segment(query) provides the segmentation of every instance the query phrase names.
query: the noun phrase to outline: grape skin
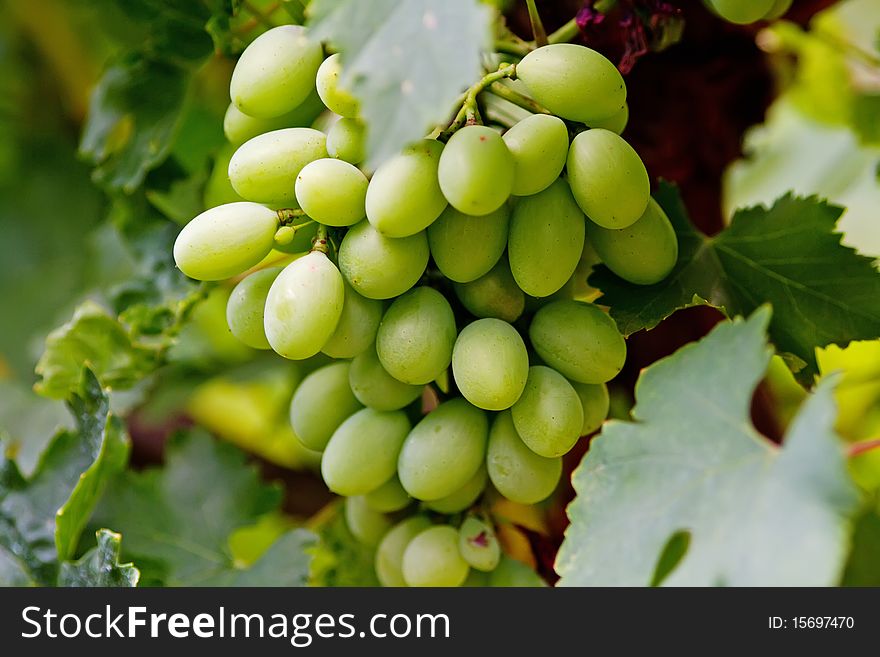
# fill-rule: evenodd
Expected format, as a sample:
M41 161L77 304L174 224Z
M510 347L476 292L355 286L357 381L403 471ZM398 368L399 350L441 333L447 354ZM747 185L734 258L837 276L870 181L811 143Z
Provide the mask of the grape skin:
M609 117L621 109L626 101L626 89L624 81L616 66L601 54L589 48L574 44L551 44L532 51L517 65L517 78L525 83L534 99L559 117L588 124L592 121Z
M356 357L352 362L349 378L349 382L354 394L361 403L376 410L396 410L409 405L421 396L424 386L406 384L394 378L383 368L376 352L375 346L371 345L368 349Z
M469 125L454 133L442 151L437 174L442 193L452 206L463 213L476 216L486 215L500 208L509 197L513 187L515 171L514 160L503 139L497 132L487 126Z
M568 181L574 198L587 217L597 224L606 228L615 229L625 228L639 219L644 212L650 197L650 182L645 166L636 152L627 142L613 132L598 127L581 133L572 141L567 162Z
M237 146L260 134L288 127L305 127L310 125L323 110L324 106L316 91L312 91L305 100L289 112L273 118L263 119L250 116L242 112L234 103L230 103L224 116L223 127L225 136L230 143Z
M242 53L235 67L230 84L231 101L245 114L259 118L274 118L289 112L302 103L315 88L316 75L323 57L321 43L308 38L305 27L291 25L285 25L270 29L256 38Z
M370 492L365 495L365 500L368 506L374 510L379 512L386 513L396 512L408 506L412 499L401 485L399 480L396 475L379 487Z
M375 571L382 586L389 587L403 587L407 585L402 573L404 551L413 538L431 526L430 520L425 515L415 515L400 522L387 532L377 548L375 559Z
M306 164L296 177L295 188L296 199L303 211L311 218L323 225L341 227L353 225L365 217L365 201L368 184L367 178L357 167L342 160L330 158L322 158Z
M454 346L452 360L453 375L460 392L470 403L485 410L498 411L510 407L516 403L525 388L529 372L529 361L525 344L517 331L509 324L501 320L488 318L475 321L463 329Z
M358 100L346 90L339 86L339 78L342 71L341 54L335 53L326 59L318 69L316 76L316 85L318 94L326 107L333 112L345 118L355 118L358 113Z
M404 551L402 573L407 586L416 587L460 587L468 577L469 567L458 551L458 531L447 525L432 527L421 532L411 540Z
M543 114L535 114L517 123L503 135L503 140L512 154L515 167L515 174L512 194L519 196L535 194L547 188L561 173L566 163L569 147L568 130L564 122L557 117Z
M210 281L221 280L238 275L257 264L271 251L279 221L276 212L257 203L245 202L235 202L212 208L198 215L185 226L177 237L173 249L173 255L178 268L186 275L197 280Z
M322 477L330 490L344 496L363 495L380 487L395 474L399 453L411 427L406 414L401 411L381 411L365 408L353 414L336 429L326 446L321 461Z
M529 369L528 380L521 396L511 409L511 416L517 433L525 444L537 454L550 458L565 455L574 445L580 436L583 425L583 407L577 393L570 383L560 374L551 368L543 366L534 366Z
M360 164L366 157L366 141L365 128L363 123L355 119L341 118L333 124L327 134L326 146L328 153L331 157L343 160L356 165Z
M436 221L428 227L427 232L430 250L438 269L450 280L461 283L473 281L488 273L501 257L507 245L510 210L505 204L487 215L477 217L464 214L451 206L447 207Z
M536 297L544 297L554 293L566 284L577 267L583 248L585 229L585 219L565 181L558 178L553 184L540 193L520 199L513 211L508 238L508 252L510 269L517 284L526 294Z
M400 381L415 385L426 384L436 379L449 366L456 337L455 319L452 309L442 294L430 287L417 287L395 300L386 312L379 327L376 340L377 353L380 361L387 372Z
M337 362L320 368L306 376L294 393L290 407L290 421L296 435L307 448L316 451L323 451L332 435L347 418L362 408L349 386L349 376L350 364L346 362Z
M325 254L316 251L300 258L286 267L277 278L270 289L267 299L264 324L267 338L274 351L287 358L297 360L308 358L318 353L334 332L341 316L344 299L344 286L342 276Z
M486 414L459 397L443 403L421 420L406 438L398 460L398 475L403 486L411 496L419 500L432 501L451 495L463 487L474 476L484 459L488 429Z
M274 267L265 269L251 274L238 283L232 292L227 303L227 323L232 334L243 343L255 349L267 350L271 348L265 334L264 323L264 314L266 298L270 287L281 271L282 267Z
M383 235L367 221L361 221L347 232L340 245L338 257L339 267L349 284L360 294L370 299L388 299L401 295L417 283L428 263L429 249L426 235L423 231L407 237L395 239Z
M447 514L452 514L460 512L472 506L484 491L488 479L488 475L484 462L470 480L456 491L444 497L423 503L425 507L436 512Z
M438 167L444 147L439 141L424 139L407 148L380 166L373 175L367 191L366 202L366 212L369 222L385 236L397 238L406 237L420 233L438 217L447 205L438 181Z
M558 371L569 379L583 383L605 383L616 376L622 368L626 358L626 343L618 331L613 319L595 305L572 300L559 300L546 305L535 314L529 329L532 346L545 363Z
M513 322L520 317L525 308L525 294L518 286L510 270L507 258L504 254L488 273L476 280L465 284L455 284L454 289L457 297L468 311L478 318L496 318L509 322Z
M368 506L363 496L353 496L345 498L344 505L344 516L348 527L355 539L368 546L377 546L392 527L392 522L387 516L375 511Z
M462 524L459 530L459 551L463 558L471 567L481 571L488 572L494 570L500 561L501 549L493 528L484 522L474 517L469 517Z
M303 168L312 161L327 157L325 134L313 129L299 127L282 129L259 135L242 144L231 158L228 171L231 184L240 197L251 201L279 206L296 204L295 186L297 178Z
M356 357L372 347L383 313L383 305L381 301L366 298L354 291L348 284L344 282L344 298L342 312L334 332L321 349L323 353L333 358L347 359Z
M562 469L562 457L548 458L538 455L526 446L517 433L512 420L510 411L504 411L497 416L490 431L486 461L489 477L496 489L505 497L512 501L524 504L534 504L547 498L552 494L561 477Z

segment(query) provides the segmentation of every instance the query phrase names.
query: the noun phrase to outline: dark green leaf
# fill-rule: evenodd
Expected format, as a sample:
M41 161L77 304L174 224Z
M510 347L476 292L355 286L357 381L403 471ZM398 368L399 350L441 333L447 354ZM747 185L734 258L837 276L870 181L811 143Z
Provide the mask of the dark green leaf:
M136 587L140 574L138 570L132 563L119 563L121 536L106 529L102 529L97 532L97 546L89 551L80 559L75 562L66 562L61 565L58 584L65 587Z
M490 42L490 9L476 0L423 0L419 2L400 2L396 0L314 0L310 6L311 23L316 38L327 39L341 52L344 66L341 84L349 88L360 101L362 114L368 126L368 160L372 167L398 152L403 146L424 136L434 126L450 118L456 98L480 77L481 53Z
M840 234L833 231L842 209L815 198L805 199L788 195L778 200L772 208L756 207L737 211L729 227L711 239L694 231L675 188L663 184L657 194L657 201L664 207L679 235L680 255L675 269L663 282L650 286L636 286L621 280L602 265L590 278L590 283L604 292L599 302L608 305L622 332L627 335L642 329L650 329L678 309L701 304L719 307L731 316L748 315L763 303L772 303L775 312L768 332L780 353L792 355L787 360L805 384L811 382L818 370L814 354L815 348L832 344L845 345L852 341L880 337L880 277L871 260L840 244Z
M96 514L95 525L113 527L124 536L123 554L137 563L142 573L142 583L176 586L221 586L270 584L278 586L296 586L305 583L310 559L303 554L312 541L311 535L301 530L288 531L249 569L235 562L229 546L229 537L238 528L252 524L262 515L278 508L281 497L280 489L261 482L254 468L246 467L244 454L229 445L217 442L201 432L176 437L168 444L166 466L141 472L127 472L111 485Z
M55 582L58 561L70 557L108 479L123 468L127 456L128 442L119 419L110 413L108 399L99 386L93 374L87 370L83 375L82 393L71 398L69 406L77 425L76 431L62 431L54 439L43 454L32 477L24 479L13 461L0 461L0 553L4 553L0 560L0 575L11 572L10 563L18 564L19 571L35 582L50 584Z
M848 475L841 445L834 433L833 377L824 381L794 419L781 449L760 436L749 421L750 400L771 358L764 334L771 315L765 307L748 319L722 323L700 342L685 347L645 370L637 385L633 422L608 421L572 478L578 496L568 509L571 523L556 563L562 585L649 585L663 549L675 534L688 531L691 539L684 555L663 584L707 586L720 585L832 585L838 581L847 553L851 518L858 508L858 494Z
M842 586L865 587L880 587L880 570L878 570L878 555L880 555L880 501L876 501L864 510L856 519L852 542L852 547L842 579Z
M315 530L319 539L313 550L314 557L311 564L310 581L311 585L328 587L379 586L374 567L375 553L373 549L360 542L352 535L345 522L342 503L338 502L326 510L321 523Z

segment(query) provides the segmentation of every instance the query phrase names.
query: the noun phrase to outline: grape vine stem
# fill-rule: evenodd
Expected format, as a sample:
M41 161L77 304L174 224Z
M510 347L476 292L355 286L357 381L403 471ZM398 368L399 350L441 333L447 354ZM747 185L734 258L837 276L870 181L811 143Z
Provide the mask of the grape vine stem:
M515 90L496 81L487 88L487 91L535 114L552 114L552 112L542 106L532 99L520 93Z
M321 224L318 224L317 232L312 249L312 251L317 251L328 255L329 252L328 235L327 227Z
M579 26L577 25L576 18L572 18L558 29L547 36L547 43L550 44L564 43L570 41L579 34L580 30Z
M497 70L486 75L480 80L469 88L461 102L461 107L447 129L440 133L439 137L440 141L447 141L455 132L466 124L469 119L473 120L479 116L477 106L477 95L501 79L515 77L516 68L513 63L502 67Z
M540 47L548 44L548 38L537 8L535 0L526 0L534 41L537 46Z
M298 219L306 216L304 211L300 209L284 208L276 211L280 226L290 226Z

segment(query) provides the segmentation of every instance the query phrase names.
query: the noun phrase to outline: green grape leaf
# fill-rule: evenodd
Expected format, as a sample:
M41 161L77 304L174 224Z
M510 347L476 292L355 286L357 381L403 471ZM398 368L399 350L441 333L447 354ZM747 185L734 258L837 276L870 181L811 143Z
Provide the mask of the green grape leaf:
M310 572L310 585L324 587L379 586L374 566L375 551L359 541L352 535L345 522L342 502L337 502L323 511L314 529L319 539L312 551L313 555Z
M702 586L832 585L838 581L847 553L851 518L859 504L857 492L847 472L842 446L833 429L836 413L833 398L833 377L825 378L794 419L781 448L761 437L749 421L750 400L771 359L765 334L771 315L765 306L748 318L721 323L705 338L646 368L637 385L633 422L609 421L572 477L577 496L567 510L571 523L556 562L562 585L650 585L656 571L668 572L663 584ZM672 537L685 532L690 538L677 564L660 563Z
M878 559L880 552L880 499L877 499L858 516L855 522L852 541L852 548L843 575L842 586L865 587L880 587L880 571L877 567Z
M119 563L121 536L107 529L101 529L96 533L97 546L89 551L81 558L74 562L61 563L58 585L65 587L136 587L141 573L132 563Z
M80 153L96 166L93 176L94 180L110 189L131 193L142 183L148 171L154 168L167 157L180 119L190 75L186 70L169 63L147 59L139 54L134 54L113 65L105 72L93 93L80 146Z
M237 529L255 523L261 515L277 510L281 500L279 487L262 483L255 469L245 465L245 455L230 445L220 443L203 433L175 435L167 447L165 466L140 472L129 471L113 482L96 513L95 526L112 527L124 536L123 556L137 563L141 571L143 584L174 586L298 586L306 583L310 559L305 550L314 542L311 533L297 529L286 532L252 565L235 562L229 543L230 537Z
M491 11L477 0L422 0L418 2L400 2L396 0L314 0L310 6L310 24L317 38L328 40L342 53L343 73L340 82L360 100L362 115L368 127L367 146L369 167L373 168L411 142L421 138L435 126L450 118L454 103L463 90L480 78L481 53L489 44Z
M94 302L88 300L78 307L70 321L55 330L47 337L45 350L36 367L36 372L42 379L35 384L35 389L42 395L55 398L64 398L77 388L82 367L87 366L93 371L103 385L110 388L125 388L129 387L151 372L157 366L157 356L154 350L137 344L118 320Z
M24 579L49 585L55 582L58 562L69 559L74 553L81 534L110 478L123 469L128 453L128 443L121 421L110 412L108 398L91 372L84 370L81 394L72 396L68 404L76 422L76 430L59 432L42 455L32 477L24 479L13 460L0 461L0 578L11 577L13 582Z
M677 310L698 304L716 306L731 316L750 314L763 303L773 304L774 312L769 331L771 339L803 383L811 383L818 370L814 349L832 344L845 345L854 340L873 339L880 336L880 275L871 260L840 244L840 235L833 230L843 210L818 199L783 196L770 209L762 206L739 210L726 230L711 238L698 233L689 222L676 189L664 183L655 196L676 228L680 246L679 260L673 272L662 282L647 287L627 283L600 265L590 278L590 284L603 291L599 303L607 305L625 336L654 326Z

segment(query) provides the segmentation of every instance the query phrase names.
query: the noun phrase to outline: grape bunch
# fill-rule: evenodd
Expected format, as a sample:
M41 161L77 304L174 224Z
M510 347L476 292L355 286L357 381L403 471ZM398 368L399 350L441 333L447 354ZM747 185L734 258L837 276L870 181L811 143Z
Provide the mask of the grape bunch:
M766 21L779 19L788 11L793 3L793 0L703 0L706 7L728 22L739 24L748 24L763 20Z
M228 300L229 330L245 344L295 360L326 358L296 389L289 409L294 433L307 448L321 452L321 474L329 489L345 497L345 517L354 536L376 547L376 571L383 585L457 586L497 567L501 554L487 499L500 496L519 504L537 504L554 493L562 473L562 457L603 422L609 410L607 383L620 372L626 357L626 344L609 314L587 300L586 274L597 256L621 278L642 286L660 282L676 264L678 246L671 222L650 195L649 175L638 155L619 134L627 121L626 87L616 67L599 53L580 45L558 44L538 48L507 69L518 87L547 112L530 114L505 131L470 119L412 144L373 171L365 169L365 127L358 117L358 101L339 84L342 63L337 54L327 57L301 26L282 26L262 34L243 53L233 74L224 131L237 147L228 164L228 179L240 200L209 209L185 226L173 247L176 264L189 277L209 281L240 278ZM301 125L315 117L316 98L333 114L328 133ZM284 266L266 266L278 251L290 254Z

